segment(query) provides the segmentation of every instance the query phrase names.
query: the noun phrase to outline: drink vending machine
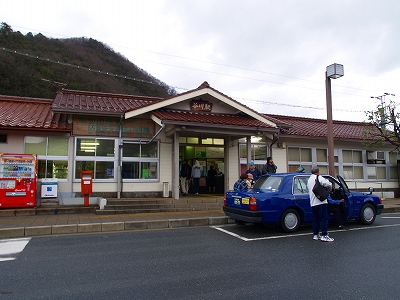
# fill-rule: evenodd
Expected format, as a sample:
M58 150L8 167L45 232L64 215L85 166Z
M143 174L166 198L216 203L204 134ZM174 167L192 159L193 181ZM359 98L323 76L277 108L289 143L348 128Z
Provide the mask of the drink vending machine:
M37 162L37 156L33 154L22 154L0 153L0 208L34 207L36 206L36 184Z

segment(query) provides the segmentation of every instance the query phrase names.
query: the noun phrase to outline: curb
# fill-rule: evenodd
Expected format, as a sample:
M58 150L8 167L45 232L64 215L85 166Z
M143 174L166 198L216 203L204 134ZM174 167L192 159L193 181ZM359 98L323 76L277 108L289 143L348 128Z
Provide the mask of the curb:
M26 237L69 234L84 233L110 232L152 229L160 229L186 227L207 226L221 225L233 223L235 221L225 216L220 217L198 217L194 218L174 219L147 220L139 221L113 222L82 224L59 225L41 226L28 227L8 228L0 229L0 239Z
M37 226L24 227L6 228L0 229L0 239L27 237L54 235L85 233L114 232L119 231L145 230L150 229L161 229L185 227L208 226L231 224L235 224L234 220L226 216L217 216L215 217L204 217L160 219L150 220L137 220L122 222L113 222L95 223L79 224L59 225ZM382 213L400 213L400 207L389 206L385 208Z

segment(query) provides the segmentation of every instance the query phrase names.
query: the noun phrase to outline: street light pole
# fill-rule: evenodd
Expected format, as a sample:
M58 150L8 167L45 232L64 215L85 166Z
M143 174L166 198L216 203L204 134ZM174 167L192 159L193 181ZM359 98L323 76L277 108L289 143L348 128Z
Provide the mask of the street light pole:
M337 64L332 64L326 68L325 77L326 83L325 81L326 89L326 98L327 120L327 128L328 150L328 163L329 173L331 176L335 176L334 145L333 123L332 112L332 102L331 83L331 79L336 79L342 77L344 73L343 65Z

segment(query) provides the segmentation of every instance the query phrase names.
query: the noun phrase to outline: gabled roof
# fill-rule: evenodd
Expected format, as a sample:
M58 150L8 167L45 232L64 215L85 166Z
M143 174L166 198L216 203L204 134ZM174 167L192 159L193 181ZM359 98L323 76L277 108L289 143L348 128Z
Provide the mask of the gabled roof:
M105 93L61 89L63 90L57 94L52 107L53 111L77 114L94 115L115 115L121 115L130 110L138 109L163 101L163 98L142 96L128 95Z
M264 115L257 112L238 102L224 94L211 87L207 82L203 82L198 88L167 98L160 102L155 103L147 106L130 110L125 113L125 118L129 118L140 115L144 113L155 111L180 102L185 101L205 95L209 95L227 104L241 112L249 116L266 124L268 127L277 128L276 124L275 124L264 116Z
M187 122L194 123L197 125L201 124L212 124L225 125L238 126L258 128L276 128L263 122L242 114L242 115L223 114L205 113L188 111L168 110L157 110L152 112L152 116L153 115L162 121L162 123L178 123L182 124Z
M0 128L8 128L13 129L20 128L27 129L44 130L53 129L59 131L70 131L72 128L72 124L67 123L67 114L53 113L51 107L53 99L34 98L11 96L6 96L0 95Z
M265 115L268 117L272 117L277 119L287 124L291 124L291 128L288 128L281 130L281 136L300 137L325 138L327 137L327 121L322 119L318 119L298 117L289 116L273 115ZM341 121L337 121L333 120L333 133L334 139L353 140L363 140L363 136L364 130L366 126L372 126L367 123L359 122Z

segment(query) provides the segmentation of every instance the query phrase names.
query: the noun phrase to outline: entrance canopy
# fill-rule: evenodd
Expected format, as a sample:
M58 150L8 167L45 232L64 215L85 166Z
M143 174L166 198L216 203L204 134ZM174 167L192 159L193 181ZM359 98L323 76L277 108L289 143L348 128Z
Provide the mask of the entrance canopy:
M278 132L278 126L272 121L263 115L210 87L208 83L204 82L198 88L163 100L149 105L125 112L125 118L130 118L139 116L148 113L155 122L166 127L166 135L170 136L177 132L182 136L205 135L208 137L217 137L230 136L232 140L247 136L263 135L267 133L273 134Z

